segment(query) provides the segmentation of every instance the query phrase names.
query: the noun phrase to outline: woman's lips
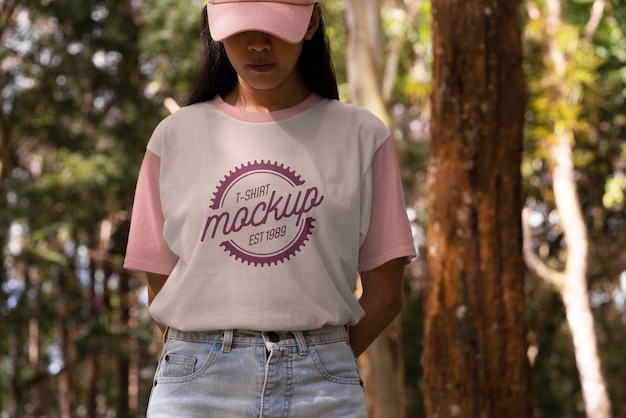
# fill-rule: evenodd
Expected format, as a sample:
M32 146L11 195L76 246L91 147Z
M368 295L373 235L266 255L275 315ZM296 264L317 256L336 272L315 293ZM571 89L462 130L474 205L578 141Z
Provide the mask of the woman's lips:
M275 67L275 64L271 63L255 63L251 64L248 64L248 66L252 71L261 73L270 71L271 70Z

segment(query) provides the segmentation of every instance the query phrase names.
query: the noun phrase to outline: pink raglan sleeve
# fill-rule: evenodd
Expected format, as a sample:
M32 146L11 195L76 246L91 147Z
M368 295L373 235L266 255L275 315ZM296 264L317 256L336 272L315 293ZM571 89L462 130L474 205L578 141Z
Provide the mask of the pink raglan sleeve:
M169 275L179 259L170 249L163 237L164 218L161 205L159 181L160 167L160 157L148 150L145 155L141 166L136 189L132 213L128 244L123 268L130 270L141 271Z
M371 168L372 184L370 221L367 235L360 249L358 268L360 272L369 271L395 258L405 258L407 263L416 256L411 227L407 215L395 148L390 137L377 150L373 159Z

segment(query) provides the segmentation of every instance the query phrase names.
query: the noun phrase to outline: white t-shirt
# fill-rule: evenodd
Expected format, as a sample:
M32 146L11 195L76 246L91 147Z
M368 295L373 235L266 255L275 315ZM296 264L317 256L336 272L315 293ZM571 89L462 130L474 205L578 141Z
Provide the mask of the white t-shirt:
M177 329L189 331L226 329L279 330L307 330L329 325L356 324L364 314L354 296L357 272L370 270L396 258L413 258L415 253L410 227L406 214L395 151L387 128L368 111L334 100L323 99L315 94L290 109L267 113L248 112L229 105L219 98L185 107L168 117L158 125L149 141L138 179L125 264L126 269L170 275L150 306L150 312L158 322Z

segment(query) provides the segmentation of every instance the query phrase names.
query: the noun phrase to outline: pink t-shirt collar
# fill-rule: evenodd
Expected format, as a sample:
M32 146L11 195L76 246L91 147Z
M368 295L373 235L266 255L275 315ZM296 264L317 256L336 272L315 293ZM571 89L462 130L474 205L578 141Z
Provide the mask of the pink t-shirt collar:
M291 107L271 112L256 112L244 110L231 105L226 102L218 95L210 102L215 108L236 119L247 122L268 122L285 120L297 115L321 102L324 98L313 92L303 101Z

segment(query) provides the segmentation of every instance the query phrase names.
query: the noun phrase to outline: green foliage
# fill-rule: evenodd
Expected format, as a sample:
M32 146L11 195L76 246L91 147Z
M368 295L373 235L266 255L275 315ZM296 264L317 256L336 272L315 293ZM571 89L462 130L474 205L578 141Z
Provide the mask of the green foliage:
M592 47L581 43L579 29L571 25L564 24L557 37L557 44L568 58L567 64L561 73L552 66L552 62L547 59L540 63L541 67L537 68L538 61L528 61L527 74L540 74L539 77L528 77L528 88L530 97L529 108L533 118L527 132L529 141L543 141L554 142L553 136L559 133L572 131L586 133L591 127L587 120L581 117L583 96L598 90L595 77L598 69L602 63L601 59L590 53ZM529 37L540 35L533 27L533 32L527 34L530 42L542 42L541 37L537 39Z
M131 206L135 180L148 136L162 115L159 104L151 102L144 95L147 78L140 70L138 15L131 2L105 1L84 1L79 8L72 2L58 0L45 2L31 1L9 2L9 9L0 8L2 20L9 23L3 28L1 48L3 97L0 119L2 152L2 198L0 215L4 224L17 226L5 253L2 278L2 327L6 337L0 341L0 362L8 366L0 371L0 403L12 416L23 416L27 410L35 408L34 413L56 415L60 374L68 374L72 381L81 381L80 370L91 367L91 356L98 358L103 350L119 351L116 327L131 336L139 326L153 328L149 320L133 324L119 322L128 310L128 297L112 284L121 280L133 281L120 270L120 260L100 246L100 225L106 220L122 231L127 211ZM115 367L107 361L111 375L102 374L101 395L115 405L112 393ZM87 383L77 386L75 407L88 405ZM153 363L152 358L145 355L138 360L141 368ZM38 334L39 345L25 344ZM108 303L117 299L125 302Z
M344 49L347 42L347 37L345 21L345 3L341 0L324 0L320 3L324 6L324 17L328 36L331 41L330 43L331 55L338 81L340 93L340 97L346 97L347 94L348 82L346 75L345 50Z
M185 100L185 94L189 89L194 78L198 60L200 56L200 40L201 20L203 7L206 2L197 0L183 2L174 0L149 0L144 2L141 17L143 23L139 45L142 52L142 64L143 70L151 79L147 89L149 96L162 100L166 97L172 97L182 104Z
M412 22L409 18L405 2L389 1L383 3L382 17L387 41L387 50L395 42L399 40L403 41L400 59L400 66L395 83L394 94L390 103L396 102L413 105L424 111L424 106L417 103L429 98L431 90L431 77L432 57L431 45L432 31L431 3L427 1L418 1L419 8L416 13L416 22Z
M614 211L624 210L624 206L626 193L626 179L623 174L611 177L606 180L605 187L605 191L602 200L603 206Z

